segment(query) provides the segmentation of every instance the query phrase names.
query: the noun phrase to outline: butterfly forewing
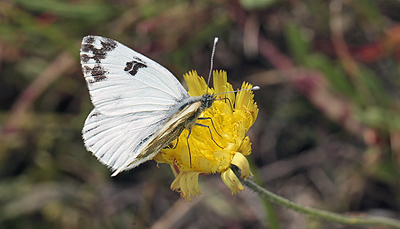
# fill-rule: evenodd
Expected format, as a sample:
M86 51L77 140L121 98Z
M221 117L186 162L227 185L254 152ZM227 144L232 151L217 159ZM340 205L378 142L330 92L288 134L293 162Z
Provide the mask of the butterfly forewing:
M111 39L97 36L87 36L82 40L81 57L82 68L88 86L94 108L87 118L82 132L85 145L100 161L108 166L113 170L121 171L134 161L135 166L150 159L139 154L151 143L161 126L178 110L181 103L190 96L175 77L165 68L148 58ZM142 158L140 161L134 158Z
M125 46L114 40L97 36L88 36L83 39L81 51L81 63L85 78L87 82L92 101L95 107L104 114L117 115L125 113L139 113L143 111L162 111L167 110L181 100L188 96L186 91L175 77L166 69L157 63Z

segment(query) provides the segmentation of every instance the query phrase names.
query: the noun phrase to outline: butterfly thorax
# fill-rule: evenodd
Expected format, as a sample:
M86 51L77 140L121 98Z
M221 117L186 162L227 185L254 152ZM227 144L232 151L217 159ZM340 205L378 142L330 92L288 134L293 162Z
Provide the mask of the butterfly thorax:
M200 97L190 97L193 98L191 99L197 101L190 104L193 106L198 106L198 108L196 110L186 121L185 129L191 130L191 129L195 124L197 120L201 114L205 109L210 108L215 100L215 96L212 95L207 93Z

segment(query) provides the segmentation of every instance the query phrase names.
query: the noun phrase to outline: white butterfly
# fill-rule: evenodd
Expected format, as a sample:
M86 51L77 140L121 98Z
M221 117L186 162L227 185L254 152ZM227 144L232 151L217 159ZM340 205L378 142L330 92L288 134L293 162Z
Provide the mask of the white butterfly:
M202 111L211 106L215 99L215 95L207 94L196 97L190 97L185 89L170 71L150 59L111 39L98 36L87 36L83 38L80 55L82 67L94 108L86 119L82 132L86 148L95 155L97 159L114 171L112 177L124 170L132 169L142 163L153 158L156 154L179 136L183 130L192 128Z

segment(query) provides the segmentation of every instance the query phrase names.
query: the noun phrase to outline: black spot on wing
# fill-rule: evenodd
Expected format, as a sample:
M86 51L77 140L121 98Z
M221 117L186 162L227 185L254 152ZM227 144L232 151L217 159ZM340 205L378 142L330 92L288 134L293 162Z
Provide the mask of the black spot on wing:
M93 36L87 36L86 38L85 36L84 42L88 44L90 44L94 43L95 39Z
M96 64L93 68L87 67L89 66L84 66L83 69L82 69L85 75L91 75L93 78L86 79L89 84L94 84L92 83L103 81L107 79L107 77L106 75L108 72L98 64L97 66Z
M89 116L92 117L96 117L100 115L102 113L98 112L94 112Z
M90 57L86 54L81 54L81 62L83 63L87 63L90 59Z
M143 144L154 135L152 134L150 134L150 135L146 137L139 142L138 146L141 146Z
M95 126L95 127L85 130L84 133L86 134L91 131L99 127L100 126Z
M115 49L117 45L116 41L113 40L109 38L105 38L105 41L101 41L102 46L102 50L103 49L108 52L109 51L111 51Z
M135 76L137 73L139 69L143 68L147 68L147 67L146 63L139 58L135 57L134 58L135 60L127 62L126 63L126 67L125 65L124 71L128 72L130 75Z
M108 38L104 38L100 41L101 45L101 48L96 48L93 43L95 42L95 37L91 36L87 36L84 40L81 49L82 52L86 52L92 55L85 54L81 54L81 59L82 63L86 63L91 59L92 59L97 63L101 63L101 60L106 58L107 53L113 50L117 47L117 42L113 40Z

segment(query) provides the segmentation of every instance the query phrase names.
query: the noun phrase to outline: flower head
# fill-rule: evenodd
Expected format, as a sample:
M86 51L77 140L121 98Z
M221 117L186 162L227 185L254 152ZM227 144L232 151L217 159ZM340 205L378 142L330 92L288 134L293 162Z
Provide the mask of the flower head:
M177 140L172 143L174 147L162 149L153 159L160 163L165 163L170 164L175 175L175 179L171 185L172 190L180 192L182 197L188 200L201 193L198 183L198 175L203 174L220 173L223 181L233 194L244 189L241 183L230 168L231 165L235 165L240 169L243 178L248 178L250 174L250 170L248 162L245 157L251 153L251 143L249 138L246 133L256 120L258 113L258 108L253 98L253 92L248 90L235 93L227 93L219 94L211 107L205 110L196 122L204 126L197 125L193 126L188 141L187 137L190 131L184 130ZM184 75L184 78L187 83L190 96L200 96L206 93L214 94L233 91L232 85L227 82L227 73L224 71L213 71L214 88L207 88L207 85L203 77L198 76L196 71L192 71ZM243 82L241 89L250 89L253 85Z

